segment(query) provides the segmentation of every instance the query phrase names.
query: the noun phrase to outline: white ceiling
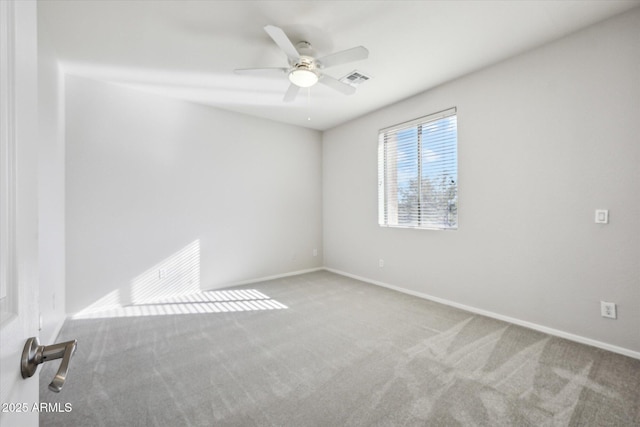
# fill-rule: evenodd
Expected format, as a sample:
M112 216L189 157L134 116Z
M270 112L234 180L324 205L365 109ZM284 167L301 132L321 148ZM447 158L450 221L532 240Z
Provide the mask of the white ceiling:
M135 88L295 125L324 130L553 40L584 27L640 5L640 0L576 1L171 1L69 1L47 0L38 3L42 34L50 38L65 72L131 86ZM281 27L294 43L304 40L312 44L320 56L361 45L369 48L369 59L328 69L326 73L338 79L356 68L373 78L359 87L355 95L346 96L321 84L302 91L294 103L283 103L282 98L289 84L287 77L265 78L234 74L234 68L287 67L286 57L262 29L267 24Z

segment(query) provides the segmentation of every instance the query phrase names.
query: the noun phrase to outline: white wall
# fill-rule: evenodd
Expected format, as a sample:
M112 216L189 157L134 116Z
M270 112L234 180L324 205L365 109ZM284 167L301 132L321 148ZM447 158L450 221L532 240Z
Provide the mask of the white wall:
M39 261L40 273L39 298L42 327L40 334L41 342L48 344L52 343L65 317L65 191L64 169L65 165L63 102L63 80L57 63L54 49L47 34L47 28L40 22L38 28L38 71L39 159L38 193L39 205Z
M373 113L324 133L323 140L324 246L326 267L376 281L635 351L640 351L640 76L640 9L604 22L563 39ZM384 228L377 226L377 129L456 106L458 110L459 154L459 231L438 231ZM618 303L618 320L600 318L600 300ZM594 224L594 209L610 209L610 225ZM384 268L378 268L378 258L384 258Z
M322 266L322 241L321 136L319 132L142 93L126 88L68 75L66 82L66 176L67 312L74 313L94 304L139 302L149 295L165 295L173 291L217 288L242 281ZM168 268L165 278L160 278L158 269ZM188 275L196 271L200 283ZM320 256L312 257L313 248L318 248Z

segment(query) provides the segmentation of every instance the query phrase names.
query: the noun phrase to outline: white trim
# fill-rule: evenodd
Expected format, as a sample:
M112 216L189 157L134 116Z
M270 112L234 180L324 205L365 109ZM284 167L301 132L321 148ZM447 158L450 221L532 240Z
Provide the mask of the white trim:
M301 270L275 275L252 279L225 284L215 288L206 289L211 290L222 289L228 287L233 287L262 282L281 278L309 273L324 270L324 267L317 267L315 268Z
M398 131L410 128L420 124L425 124L444 118L452 116L457 114L457 107L451 107L451 108L407 121L384 128L379 130L379 134Z
M0 175L0 193L0 234L2 238L0 245L0 325L9 324L17 315L18 291L17 287L17 250L15 238L16 222L16 151L16 101L15 97L16 89L15 70L16 66L15 37L16 37L14 2L1 2L0 7L0 50L0 92L3 96L0 100Z
M349 273L332 268L324 267L324 270L375 285L398 291L407 294L464 310L470 312L510 323L562 338L579 343L588 345L630 357L636 359L640 359L640 352L599 341L589 338L548 327L534 323L496 313L433 296L424 293L403 288Z
M221 284L220 286L204 289L201 291L211 291L225 289L231 287L233 287L262 282L286 277L299 275L324 270L324 267L310 268L312 269L299 270L286 273L258 278L251 279L243 281ZM55 334L56 338L59 332L63 322L68 318L73 319L77 315L82 312L82 310L71 313L66 313L66 317L61 322L56 329Z

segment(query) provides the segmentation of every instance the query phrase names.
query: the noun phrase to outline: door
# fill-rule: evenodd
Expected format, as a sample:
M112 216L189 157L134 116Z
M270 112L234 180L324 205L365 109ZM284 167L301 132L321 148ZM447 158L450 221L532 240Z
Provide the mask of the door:
M21 377L20 360L26 339L38 335L38 263L37 170L38 166L37 119L37 17L35 1L15 0L0 0L0 223L0 400L0 426L38 426L38 414L37 410L39 384L37 374L25 380Z

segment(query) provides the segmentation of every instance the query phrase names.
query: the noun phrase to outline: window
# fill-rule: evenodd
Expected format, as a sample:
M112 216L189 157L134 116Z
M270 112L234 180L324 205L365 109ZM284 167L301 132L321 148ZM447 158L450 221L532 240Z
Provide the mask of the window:
M379 132L378 155L378 176L379 222L380 226L421 228L426 229L457 229L458 193L457 160L457 123L456 108L448 110L384 129Z

